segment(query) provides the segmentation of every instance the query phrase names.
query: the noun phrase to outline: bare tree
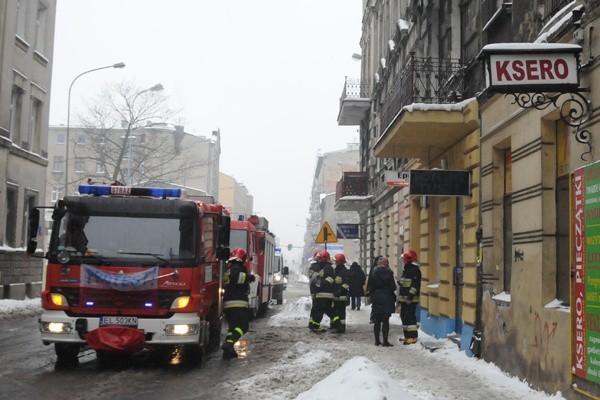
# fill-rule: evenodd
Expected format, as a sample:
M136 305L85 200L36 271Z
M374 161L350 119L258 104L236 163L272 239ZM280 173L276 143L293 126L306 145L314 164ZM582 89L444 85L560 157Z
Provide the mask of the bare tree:
M74 156L92 160L105 171L106 176L113 180L137 185L185 182L187 178L199 173L198 169L209 162L208 158L194 152L194 146L185 143L193 139L187 138L179 121L178 113L167 105L167 98L161 91L163 86L157 85L147 89L140 89L128 81L107 86L79 116L79 123L86 136L86 146L74 146Z

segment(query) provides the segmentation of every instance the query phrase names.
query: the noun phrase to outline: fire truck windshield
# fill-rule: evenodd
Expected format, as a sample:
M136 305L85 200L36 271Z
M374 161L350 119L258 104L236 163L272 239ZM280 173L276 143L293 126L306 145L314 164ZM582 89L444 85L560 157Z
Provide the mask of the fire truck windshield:
M72 211L67 211L60 219L56 221L54 226L58 226L58 234L51 244L50 252L68 251L91 257L130 259L154 258L152 254L168 260L182 260L194 258L195 252L195 235L191 218L171 216L167 217L143 216L128 217L121 215L114 216L108 215L85 215Z
M245 230L232 229L230 233L230 247L232 250L239 247L247 252L248 251L247 246L247 231Z

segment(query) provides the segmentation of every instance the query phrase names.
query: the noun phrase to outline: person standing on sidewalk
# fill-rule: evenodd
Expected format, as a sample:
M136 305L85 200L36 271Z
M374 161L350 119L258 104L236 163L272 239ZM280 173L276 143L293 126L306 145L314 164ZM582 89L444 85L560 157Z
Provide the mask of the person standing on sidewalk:
M395 292L397 287L395 282L393 273L389 266L388 258L382 257L378 262L371 274L368 283L368 290L371 295L372 309L372 316L374 323L375 346L382 345L387 348L392 346L388 339L389 333L389 319L395 311L396 297ZM383 341L380 340L380 333L383 333Z
M419 299L422 274L420 270L416 252L409 250L401 255L405 263L402 275L398 282L400 286L399 296L400 310L400 316L402 321L404 333L404 345L409 345L417 342L418 332L416 310Z
M349 274L349 294L351 302L351 306L352 310L360 310L361 304L361 297L364 296L364 286L366 282L366 276L364 272L360 266L357 262L353 262L350 267Z
M326 251L321 251L319 254L320 259L319 263L321 267L320 271L318 272L315 284L316 288L316 292L313 299L313 306L311 310L309 325L309 329L314 332L324 332L325 330L320 327L323 315L327 314L330 318L330 324L332 321L332 306L334 295L334 283L335 273L331 263L330 253Z

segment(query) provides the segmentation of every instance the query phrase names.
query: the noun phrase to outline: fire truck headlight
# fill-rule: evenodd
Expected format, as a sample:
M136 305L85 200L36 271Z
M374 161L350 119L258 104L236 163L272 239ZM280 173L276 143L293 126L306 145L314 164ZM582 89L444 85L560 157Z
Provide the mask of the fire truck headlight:
M274 277L274 281L276 282L280 282L282 278L281 275L275 275Z
M194 335L198 333L199 328L198 324L167 324L165 327L165 335Z
M187 307L190 301L190 297L188 296L181 296L183 297L179 297L174 300L171 306L171 309L179 309Z
M71 323L53 322L45 322L45 321L41 323L41 331L45 333L71 333L72 329L72 327Z
M50 296L51 301L54 305L61 306L68 306L68 303L64 295L57 293L51 293Z

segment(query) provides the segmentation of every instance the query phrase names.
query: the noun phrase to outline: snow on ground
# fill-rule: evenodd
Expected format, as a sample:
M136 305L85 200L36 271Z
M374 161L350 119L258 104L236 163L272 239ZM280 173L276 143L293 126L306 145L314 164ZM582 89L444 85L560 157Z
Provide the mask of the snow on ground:
M450 340L438 340L419 331L419 345L403 346L397 341L401 334L401 322L398 314L392 314L390 340L394 347L387 348L373 346L373 325L369 324L370 306L363 306L360 311L347 310L347 333L343 335L328 333L314 334L307 330L311 299L307 296L290 303L284 301L278 313L272 316L266 324L288 338L288 344L278 357L275 364L235 383L237 394L243 393L267 400L344 400L356 398L363 400L385 400L480 399L526 399L531 400L564 399L560 393L553 396L531 389L527 383L507 375L494 365L477 358L469 358ZM23 300L0 300L0 319L41 314L40 298ZM325 316L323 323L324 328L328 326L328 320Z
M38 315L42 313L41 304L41 298L33 298L35 299L18 300L4 299L0 300L0 319L11 318L21 316L31 316Z

